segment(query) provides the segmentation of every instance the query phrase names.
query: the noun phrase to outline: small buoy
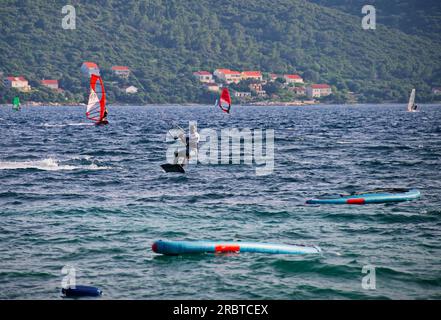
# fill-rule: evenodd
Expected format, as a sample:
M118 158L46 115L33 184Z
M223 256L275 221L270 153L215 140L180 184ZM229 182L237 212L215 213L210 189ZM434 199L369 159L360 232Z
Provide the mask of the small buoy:
M75 288L62 288L61 293L66 297L98 297L102 295L102 291L99 289L95 287L87 286L75 286Z

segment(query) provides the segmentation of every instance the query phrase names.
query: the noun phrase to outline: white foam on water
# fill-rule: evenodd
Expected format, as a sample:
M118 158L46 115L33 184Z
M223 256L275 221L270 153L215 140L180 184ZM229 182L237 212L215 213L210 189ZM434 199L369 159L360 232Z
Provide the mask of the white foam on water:
M90 123L74 123L60 124L56 124L46 123L42 125L45 127L59 127L76 126L94 126L94 123L88 122Z
M6 170L29 169L35 169L47 171L62 171L85 170L105 170L110 168L105 166L101 167L95 164L85 165L66 165L60 164L57 160L50 158L41 160L34 161L30 161L4 162L0 161L0 170Z

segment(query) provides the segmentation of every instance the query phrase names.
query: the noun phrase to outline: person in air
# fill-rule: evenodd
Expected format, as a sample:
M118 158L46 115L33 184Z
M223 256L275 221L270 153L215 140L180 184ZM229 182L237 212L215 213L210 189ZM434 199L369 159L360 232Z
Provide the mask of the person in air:
M175 158L174 163L177 164L179 158L184 158L184 161L180 164L184 167L188 163L191 158L197 156L198 149L198 145L200 140L200 136L198 132L195 124L191 124L190 127L190 133L187 137L183 131L178 137L186 147L185 150L185 158L184 155L183 150L179 152L179 150L175 151Z

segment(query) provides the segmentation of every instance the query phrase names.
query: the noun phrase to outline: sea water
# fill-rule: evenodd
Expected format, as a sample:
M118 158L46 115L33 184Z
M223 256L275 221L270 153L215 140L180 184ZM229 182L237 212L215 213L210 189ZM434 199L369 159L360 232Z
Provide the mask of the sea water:
M84 107L25 107L18 113L7 107L0 108L0 299L60 299L61 284L67 275L62 269L73 270L77 285L93 285L101 288L108 299L441 299L441 106L421 106L421 112L407 114L405 105L322 106L297 107L258 107L234 106L230 116L213 107L184 106L109 107L109 126L95 127L86 121ZM189 121L197 121L198 130L209 128L219 131L225 128L275 130L274 169L270 175L258 176L254 166L242 164L193 164L185 175L164 173L159 166L165 162L167 131L178 125L187 129ZM230 240L315 245L322 247L323 255L300 256L251 254L215 255L209 254L173 257L155 255L151 249L152 242L159 239L180 240ZM399 204L355 206L306 206L305 201L320 194L359 191L385 187L418 187L422 195L419 200ZM363 287L363 278L369 275L376 286ZM375 270L375 274L362 273L366 269Z

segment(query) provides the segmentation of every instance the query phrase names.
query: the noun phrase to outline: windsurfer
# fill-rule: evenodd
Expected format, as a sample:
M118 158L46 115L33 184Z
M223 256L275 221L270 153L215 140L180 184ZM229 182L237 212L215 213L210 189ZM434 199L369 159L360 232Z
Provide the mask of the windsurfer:
M104 113L104 114L102 119L98 122L97 121L97 125L105 125L109 124L108 119L107 121L108 111L106 107Z

